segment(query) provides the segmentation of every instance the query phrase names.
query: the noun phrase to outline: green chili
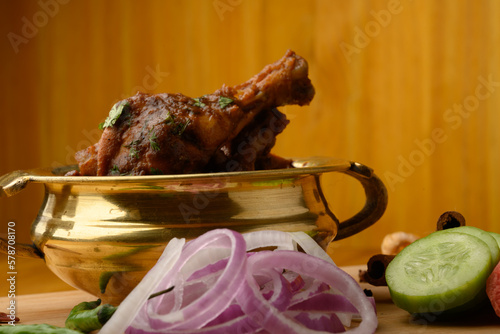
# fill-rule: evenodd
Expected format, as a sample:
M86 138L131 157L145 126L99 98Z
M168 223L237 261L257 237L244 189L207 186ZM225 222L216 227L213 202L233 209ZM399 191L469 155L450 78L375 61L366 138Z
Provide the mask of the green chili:
M65 323L66 328L76 330L85 333L100 329L109 320L116 310L116 307L106 304L101 305L101 300L90 302L83 302L75 306L71 311Z
M0 333L5 334L81 334L81 332L66 328L53 326L46 324L40 324L20 325L16 324L15 326L7 325L0 326Z

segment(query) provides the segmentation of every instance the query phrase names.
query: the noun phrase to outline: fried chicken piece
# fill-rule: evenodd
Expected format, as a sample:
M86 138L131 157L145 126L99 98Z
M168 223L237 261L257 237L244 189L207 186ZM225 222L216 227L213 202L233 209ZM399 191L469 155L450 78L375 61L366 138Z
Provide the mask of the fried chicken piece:
M84 175L97 175L97 157L98 143L95 144L75 153L75 158L79 163L80 174L81 172ZM71 174L66 174L69 176L79 175L74 171L72 171Z
M252 170L257 165L268 166L285 161L269 155L270 148L274 145L276 135L280 133L288 121L274 108L289 104L307 105L314 97L314 89L309 79L307 62L292 51L288 51L283 58L273 64L268 65L258 74L243 84L232 87L225 86L213 93L195 99L179 94L149 94L139 93L116 104L110 112L102 135L98 143L75 154L80 170L80 175L136 175L198 173L218 167L216 171L227 171L224 162L234 158L240 163L239 170ZM253 161L236 149L246 138L251 139L258 135L261 126L269 126L277 114L282 126L270 132L270 139L268 143L254 147L256 153Z
M274 145L276 141L276 136L282 132L289 123L285 115L276 109L264 110L231 141L230 145L225 145L218 150L209 164L207 171L246 171L264 169L287 168L291 167L291 161L270 154L271 149Z

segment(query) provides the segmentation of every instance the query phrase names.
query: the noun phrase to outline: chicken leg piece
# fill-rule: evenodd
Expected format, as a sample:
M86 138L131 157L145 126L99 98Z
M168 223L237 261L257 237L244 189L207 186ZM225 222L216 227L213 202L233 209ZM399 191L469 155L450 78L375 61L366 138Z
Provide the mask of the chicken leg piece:
M245 171L263 169L287 168L291 167L291 161L286 159L280 159L279 157L269 154L276 141L276 136L282 132L289 123L284 114L275 108L270 110L263 110L231 141L230 145L225 145L218 150L212 159L208 166L207 171Z
M206 171L213 167L214 156L234 146L233 140L237 137L240 142L245 139L239 136L243 129L250 135L256 131L251 129L251 124L258 125L269 121L269 115L258 117L261 113L272 113L277 107L289 104L305 105L310 103L314 95L314 89L308 77L308 66L306 61L292 51L288 51L282 59L265 67L262 71L243 84L232 87L225 86L213 93L194 99L181 94L148 94L140 93L119 102L112 108L100 140L94 145L75 154L80 170L76 175L136 175L197 173ZM273 140L261 149L266 155L274 143ZM240 170L253 169L255 164L241 167ZM272 134L277 135L282 128ZM227 171L223 168L216 171Z

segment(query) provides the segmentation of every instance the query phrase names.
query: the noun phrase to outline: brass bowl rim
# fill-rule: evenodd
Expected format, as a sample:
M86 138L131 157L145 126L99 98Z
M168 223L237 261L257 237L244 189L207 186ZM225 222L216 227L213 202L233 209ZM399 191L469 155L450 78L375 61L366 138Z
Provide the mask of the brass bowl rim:
M325 157L311 157L307 158L292 159L293 168L266 170L223 172L188 174L162 175L122 176L64 176L64 172L70 171L78 168L78 165L70 165L57 168L40 168L26 171L29 181L35 183L62 183L71 184L94 183L122 183L171 182L194 180L201 182L226 178L232 179L277 178L290 178L308 174L319 174L336 171L345 171L351 168L352 162L341 159Z

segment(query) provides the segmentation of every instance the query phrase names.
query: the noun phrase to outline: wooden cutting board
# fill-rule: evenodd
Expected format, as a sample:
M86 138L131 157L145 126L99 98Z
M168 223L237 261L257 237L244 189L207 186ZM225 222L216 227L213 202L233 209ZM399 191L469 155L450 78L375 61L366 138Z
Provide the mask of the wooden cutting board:
M388 291L387 287L375 287L361 282L362 288L371 290L376 301L379 324L377 333L423 333L427 334L436 333L500 333L500 320L491 309L484 309L474 314L467 314L445 322L437 322L432 319L414 319L406 312L398 308L393 304ZM92 301L96 298L85 292L76 290L59 292L16 296L17 314L23 324L47 323L52 325L63 326L66 318L73 306L83 301ZM364 266L351 266L342 268L357 279L358 271ZM0 310L4 312L10 300L6 297L0 297Z

